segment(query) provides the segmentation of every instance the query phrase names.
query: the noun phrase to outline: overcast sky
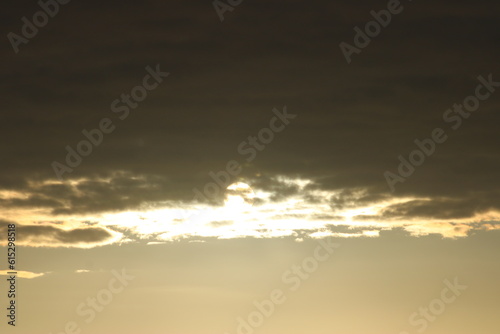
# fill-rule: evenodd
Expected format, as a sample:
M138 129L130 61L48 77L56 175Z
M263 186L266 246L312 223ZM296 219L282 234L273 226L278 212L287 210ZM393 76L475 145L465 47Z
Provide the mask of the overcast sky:
M16 328L0 322L4 330L26 334L61 333L69 321L75 321L83 333L183 333L187 334L238 333L238 317L246 318L273 289L285 290L286 301L253 332L269 334L300 333L392 333L467 334L498 331L498 298L500 222L500 140L499 3L492 1L357 1L202 1L74 1L64 4L48 1L53 15L35 14L43 9L36 1L8 1L0 15L4 39L0 46L2 85L0 192L0 234L5 247L8 225L16 223L19 279ZM96 296L122 268L135 278L89 323L74 310L89 297ZM441 290L456 279L468 288L425 328L410 322L411 315L441 296ZM282 278L288 269L314 256L316 247L329 241L341 246L314 270L295 292ZM0 295L7 295L6 282L0 285ZM28 25L46 18L34 31Z

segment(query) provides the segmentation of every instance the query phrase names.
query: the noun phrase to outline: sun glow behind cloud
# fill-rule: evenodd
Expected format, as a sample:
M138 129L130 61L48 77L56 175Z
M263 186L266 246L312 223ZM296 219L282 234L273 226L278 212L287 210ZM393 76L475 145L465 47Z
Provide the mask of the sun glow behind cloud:
M425 204L433 199L412 197L402 198L385 197L366 200L366 191L362 189L330 191L316 188L312 180L294 179L281 176L274 179L276 183L296 190L292 193L281 197L277 196L279 189L263 189L240 182L230 185L226 191L224 206L214 206L192 203L168 201L143 203L141 209L90 214L72 214L55 216L43 208L27 209L11 209L12 215L19 224L42 226L57 224L58 232L63 238L71 229L94 228L101 228L111 233L113 237L90 243L75 243L74 247L93 247L109 243L143 241L153 244L159 242L168 242L180 240L203 241L207 238L227 239L248 237L263 238L292 237L299 241L305 238L316 238L332 236L345 238L354 237L378 237L380 231L401 228L416 236L434 233L450 238L465 237L472 229L498 229L500 225L493 223L482 226L485 221L494 222L500 220L499 212L480 213L471 219L462 219L446 220L435 218L409 216L399 213L400 208L414 203ZM2 198L17 197L29 198L26 194L2 192Z
M100 220L101 224L126 228L141 239L147 239L151 242L210 238L226 239L246 237L265 238L292 236L299 239L305 236L313 238L330 236L345 237L377 237L381 231L398 227L402 227L414 235L423 235L434 233L453 238L465 236L472 227L465 222L444 222L438 219L383 219L381 215L384 210L393 205L406 203L417 200L417 198L395 198L367 204L347 208L333 209L329 200L339 193L304 189L312 181L288 179L281 177L281 181L298 186L301 190L297 195L288 197L282 201L270 201L274 193L258 189L253 191L249 185L242 183L233 184L229 187L224 206L216 207L184 204L182 209L172 207L171 203L163 208L151 210L145 212L133 211L116 214L105 214ZM324 198L322 202L311 202L306 199L306 195ZM258 200L259 205L250 204Z

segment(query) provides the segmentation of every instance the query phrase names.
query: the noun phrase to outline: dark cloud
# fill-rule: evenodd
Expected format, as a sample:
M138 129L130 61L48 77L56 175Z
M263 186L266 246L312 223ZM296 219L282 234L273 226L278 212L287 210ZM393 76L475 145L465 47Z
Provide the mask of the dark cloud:
M58 224L53 224L47 223L44 225L24 225L16 224L16 234L17 238L16 243L20 245L24 245L34 247L40 246L61 247L92 247L106 244L111 242L116 238L117 234L106 228L100 227L67 228L63 228ZM15 223L2 220L0 222L0 231L3 235L7 235L8 225Z
M341 41L352 43L354 26L362 26L371 19L370 11L385 8L386 2L270 1L244 2L220 22L210 2L149 1L70 2L16 55L5 40L0 52L5 65L1 70L4 107L0 117L1 143L0 188L28 192L29 198L1 200L4 206L50 208L55 215L132 209L155 200L190 201L194 195L192 189L212 181L207 173L224 169L228 160L236 159L244 165L240 177L254 182L255 187L273 192L272 201L280 201L300 193L297 186L271 181L277 174L314 180L314 189L342 191L330 201L333 210L398 197L429 198L433 201L396 205L385 212L385 218L406 217L464 218L488 210L500 210L497 198L500 177L498 148L500 141L498 134L500 92L496 92L456 131L449 130L441 119L444 111L474 92L478 76L491 74L499 81L498 64L498 2L412 2L357 56L348 66L338 46ZM56 180L51 162L64 162L66 145L74 146L84 138L80 131L95 128L103 117L109 117L117 127L66 179L84 181L77 184L35 185L42 180ZM396 192L391 194L382 173L398 168L398 155L406 156L415 148L413 140L427 138L434 127L445 127L449 138L404 184L398 184ZM172 74L122 121L109 109L112 101L142 82L146 66L159 64ZM298 117L249 163L237 152L238 144L268 125L272 108L285 106ZM3 34L20 31L22 16L29 16L40 8L33 2L15 2L1 14ZM367 193L361 197L351 195L361 188ZM310 194L308 202L324 200Z
M479 213L483 213L498 209L498 202L499 198L498 193L490 193L488 197L476 196L472 196L464 198L434 198L430 200L416 200L398 204L391 205L382 212L382 217L390 219L397 218L426 218L449 219L459 219L472 217Z
M0 200L0 205L6 207L24 207L41 208L45 207L54 208L63 206L59 201L42 197L35 195L25 199L15 198L6 200L4 199Z

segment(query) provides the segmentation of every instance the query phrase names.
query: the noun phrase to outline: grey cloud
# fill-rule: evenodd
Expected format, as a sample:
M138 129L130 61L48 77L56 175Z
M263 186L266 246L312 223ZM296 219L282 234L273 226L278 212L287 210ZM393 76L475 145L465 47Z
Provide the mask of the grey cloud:
M472 197L466 198L453 198L443 199L437 198L429 200L416 200L392 205L382 212L382 218L425 218L448 219L455 219L470 218L477 214L484 213L494 209L498 208L498 201L499 197L497 193L493 198Z
M91 247L105 244L111 242L116 235L111 231L103 227L91 227L64 229L57 225L48 224L44 225L24 225L16 224L17 243L25 246L66 247ZM4 220L0 220L0 230L3 236L7 234L8 225L14 223Z
M398 197L436 198L436 204L413 203L386 211L386 216L461 218L490 208L500 210L496 196L500 179L498 147L499 97L497 92L455 132L448 131L450 138L392 195L381 174L398 166L397 156L411 153L414 139L426 137L434 127L446 127L441 118L444 111L473 92L477 76L492 73L500 81L500 74L495 72L500 54L496 35L498 2L491 1L473 2L408 3L406 9L347 66L337 44L353 40L353 27L370 21L370 10L382 9L370 1L307 2L303 1L251 1L228 15L228 20L221 25L210 3L187 3L168 1L125 2L121 1L71 3L16 55L7 47L2 49L5 102L4 111L0 116L0 130L5 139L0 144L3 160L0 169L0 188L26 191L32 198L3 203L10 205L52 208L54 215L136 209L146 202L167 200L186 202L193 198L192 189L211 182L207 172L222 170L228 160L236 159L244 165L240 178L255 181L256 187L272 191L274 202L299 194L298 188L269 181L278 174L314 180L316 189L345 191L337 198L330 199L333 209ZM67 184L36 187L27 181L56 180L50 162L64 160L66 144L74 147L83 138L81 130L95 128L102 117L109 117L117 127L72 174L67 175L67 180L88 179L76 188ZM110 103L139 83L144 74L144 66L158 64L172 75L122 122L110 111ZM269 144L251 163L237 153L238 144L268 124L272 108L284 105L301 116ZM20 18L35 11L37 6L14 5L0 14L4 32L20 30ZM348 193L365 188L366 196L355 199ZM309 197L308 201L321 201L325 199Z
M235 223L232 221L214 221L207 224L213 227L218 227L229 226Z

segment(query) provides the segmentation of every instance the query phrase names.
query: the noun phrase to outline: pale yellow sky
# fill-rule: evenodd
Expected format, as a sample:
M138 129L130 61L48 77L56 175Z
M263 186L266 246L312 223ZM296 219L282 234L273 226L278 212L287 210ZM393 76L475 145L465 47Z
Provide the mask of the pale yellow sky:
M93 249L49 248L21 248L22 269L46 274L36 278L19 280L19 327L8 331L34 334L59 333L70 320L76 322L84 333L106 334L111 333L237 333L238 317L246 318L257 309L254 303L269 299L272 291L281 289L285 302L275 305L275 310L254 333L341 333L354 334L417 333L418 327L409 322L409 317L441 296L446 280L458 279L459 284L467 287L424 331L430 334L468 334L473 330L491 333L498 325L495 315L498 311L500 269L498 265L500 250L499 231L479 232L470 237L453 240L434 235L413 237L401 230L381 233L380 238L336 238L333 242L339 245L330 255L327 250L316 251L320 241L309 238L297 243L294 238L210 240L204 243L191 243L184 241L155 245L136 243L98 247ZM90 298L97 297L114 277L113 270L120 272L122 268L133 278L123 290L114 294L111 302L88 323L89 306L76 310ZM316 252L322 260L313 265ZM118 290L121 283L113 282ZM294 265L302 270L293 271Z

